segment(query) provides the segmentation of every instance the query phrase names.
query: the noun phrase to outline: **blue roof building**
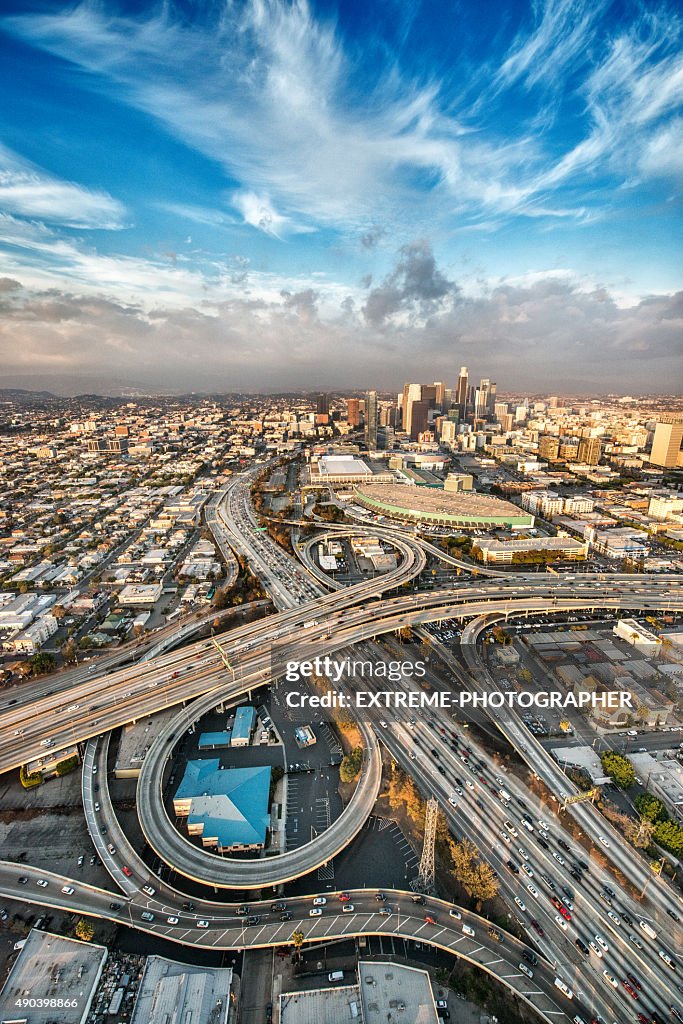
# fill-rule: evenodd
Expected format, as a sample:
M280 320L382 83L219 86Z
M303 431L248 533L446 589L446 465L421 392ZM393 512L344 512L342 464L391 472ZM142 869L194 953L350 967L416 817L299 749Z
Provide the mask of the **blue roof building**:
M221 769L218 758L188 762L183 778L174 797L175 814L188 817L188 834L201 836L203 846L216 848L220 852L260 848L264 846L269 819L268 806L271 770L270 766L229 769Z
M231 734L230 730L224 731L202 733L199 738L198 745L199 750L214 749L221 747L226 747L230 746Z
M231 739L231 746L245 746L249 745L255 721L255 707L248 705L243 705L236 708Z

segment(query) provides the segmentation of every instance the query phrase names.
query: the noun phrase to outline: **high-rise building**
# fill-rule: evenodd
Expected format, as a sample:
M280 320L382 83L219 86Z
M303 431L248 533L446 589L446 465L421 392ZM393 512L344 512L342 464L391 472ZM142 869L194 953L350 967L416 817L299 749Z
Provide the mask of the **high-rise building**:
M560 440L558 436L547 434L539 435L538 446L538 454L539 458L552 462L558 460L560 445Z
M493 416L496 402L497 385L495 381L491 381L490 383L488 403L488 412L489 416Z
M360 424L360 401L356 398L347 399L347 420L349 427L353 427L357 428Z
M414 403L421 400L422 396L422 385L414 383L405 383L403 391L403 430L407 433L412 436L412 407Z
M437 380L433 385L435 389L435 397L436 407L442 410L445 408L445 391L446 393L445 383Z
M468 368L464 366L460 370L455 391L455 403L459 411L460 417L464 418L467 411L468 395Z
M379 425L383 427L390 427L394 428L396 425L396 415L397 411L394 402L385 402L380 405L379 414Z
M508 403L502 402L496 402L494 408L494 413L497 420L500 421L502 417L508 414Z
M428 428L429 418L429 410L433 407L427 399L418 401L412 403L411 427L410 436L412 440L417 440L420 434L426 432Z
M475 405L474 407L475 417L479 419L485 419L489 416L491 383L489 379L481 379L475 397Z
M683 441L683 415L675 414L661 416L657 421L649 460L652 464L665 468L674 468L683 464L683 454L680 449Z
M377 419L378 415L377 394L375 390L367 391L366 399L365 438L368 451L377 450Z
M578 462L583 464L592 465L597 465L599 461L601 453L601 444L599 438L580 438L578 448Z
M329 396L325 393L321 393L317 395L316 408L316 413L319 415L329 415Z

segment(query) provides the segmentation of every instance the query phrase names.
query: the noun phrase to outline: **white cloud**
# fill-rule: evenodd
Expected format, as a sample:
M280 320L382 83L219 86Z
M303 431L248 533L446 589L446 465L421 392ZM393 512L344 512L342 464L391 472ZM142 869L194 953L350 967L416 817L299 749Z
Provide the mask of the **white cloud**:
M313 229L294 224L290 218L277 212L268 196L263 194L259 195L250 191L237 191L231 197L232 206L239 211L242 216L244 223L256 228L267 234L280 238L291 231L299 233L308 231Z
M125 206L107 193L60 180L34 165L0 144L0 208L12 214L38 219L64 226L82 229L101 229L116 230L125 226Z

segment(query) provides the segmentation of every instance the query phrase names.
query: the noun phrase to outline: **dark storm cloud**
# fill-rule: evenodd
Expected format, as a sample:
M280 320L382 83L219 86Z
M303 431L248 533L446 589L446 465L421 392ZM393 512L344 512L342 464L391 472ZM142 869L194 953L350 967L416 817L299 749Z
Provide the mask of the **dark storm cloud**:
M438 268L430 244L423 240L411 243L402 247L395 267L379 286L370 291L363 310L366 321L374 327L380 327L396 313L403 312L413 315L428 316L443 307L445 299L454 299L459 290L456 284L448 280Z

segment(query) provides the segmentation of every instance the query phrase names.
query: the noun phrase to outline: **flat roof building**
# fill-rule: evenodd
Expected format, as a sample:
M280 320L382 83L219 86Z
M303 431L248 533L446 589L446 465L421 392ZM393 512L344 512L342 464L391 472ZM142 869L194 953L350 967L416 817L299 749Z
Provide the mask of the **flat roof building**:
M161 582L156 584L130 584L123 587L119 594L118 599L119 604L123 606L146 606L155 604L157 600L161 597L163 586Z
M364 1024L364 1019L362 1015L360 989L358 985L343 985L313 990L283 993L279 997L280 1024Z
M234 747L248 746L250 742L255 722L255 711L254 707L247 705L237 707L235 714L234 721L231 733L230 745Z
M168 1024L173 1021L195 1024L227 1024L231 1002L231 991L233 972L231 968L212 968L190 965L173 961L160 956L150 956L146 962L131 1018L131 1024Z
M85 1024L108 955L105 947L60 936L32 928L0 992L0 1021L11 1021L23 1024ZM16 1001L30 995L29 1006L18 1006ZM50 1000L61 1000L69 1005L55 1006L50 1004ZM38 1006L43 1000L48 1004L43 1007Z
M494 563L511 564L517 561L523 561L530 556L543 553L559 558L577 560L586 558L588 546L587 542L571 538L551 537L544 536L535 538L500 541L493 539L480 539L476 541L475 548L481 553L482 561L486 563Z
M619 620L612 633L630 644L637 649L647 653L651 656L658 656L662 646L662 640L650 630L642 626L633 618Z
M231 730L227 730L216 732L208 732L200 734L198 745L199 750L210 750L220 748L229 747L231 743Z
M359 974L363 1012L363 1024L385 1024L393 1019L409 1021L413 1024L438 1024L436 1007L428 972L424 970L405 966L390 962L368 962L360 961Z
M226 769L220 768L220 762L217 758L189 761L173 800L175 815L188 818L188 835L201 837L202 846L216 848L219 853L228 851L258 849L264 847L269 819L268 808L271 771L270 766Z

